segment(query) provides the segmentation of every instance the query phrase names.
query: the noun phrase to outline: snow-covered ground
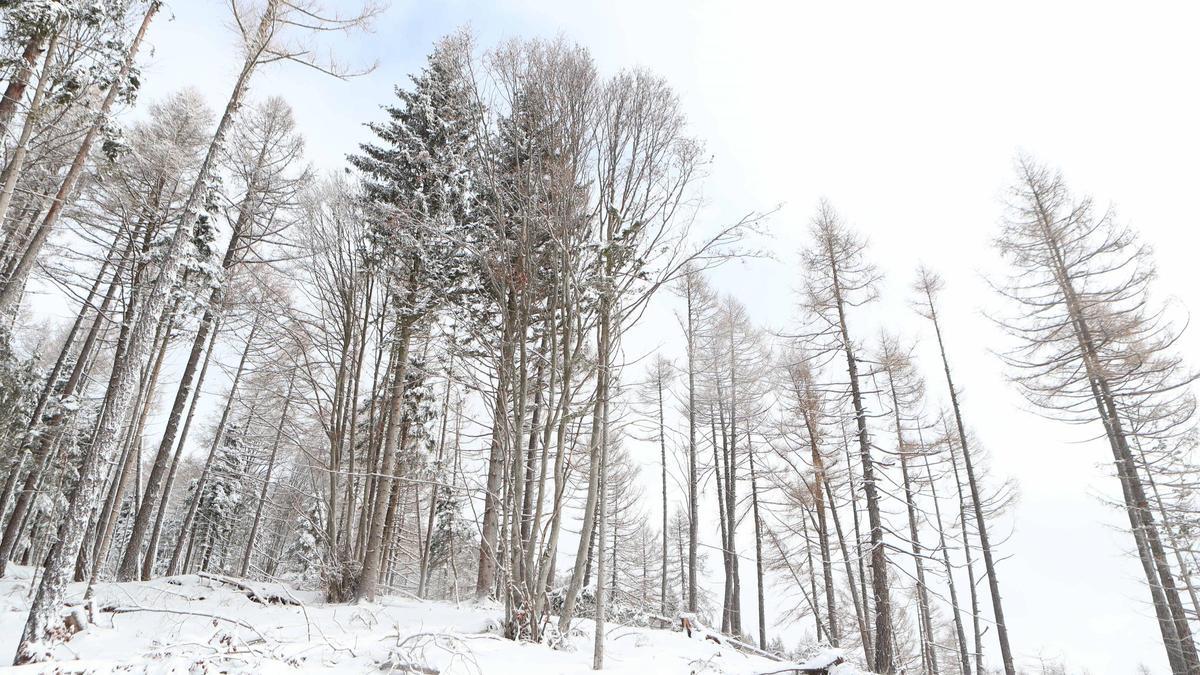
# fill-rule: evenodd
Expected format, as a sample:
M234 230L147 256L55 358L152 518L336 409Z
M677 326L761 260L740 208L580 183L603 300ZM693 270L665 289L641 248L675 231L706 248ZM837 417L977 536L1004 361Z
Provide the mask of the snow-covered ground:
M264 603L249 599L247 591L213 579L189 575L143 582L98 584L95 590L95 623L54 649L55 663L13 669L17 672L136 672L159 673L235 672L277 673L308 672L417 672L453 674L542 675L591 672L593 623L580 620L578 633L569 637L573 649L552 649L542 645L517 643L497 636L499 609L465 603L460 605L387 597L375 604L324 604L315 593L296 591L277 584L250 584L264 596L277 595L297 604ZM606 673L766 673L780 670L783 664L677 632L617 626L608 631ZM10 662L26 617L31 585L30 569L10 566L10 576L0 580L0 660ZM83 584L70 587L71 602L82 600Z

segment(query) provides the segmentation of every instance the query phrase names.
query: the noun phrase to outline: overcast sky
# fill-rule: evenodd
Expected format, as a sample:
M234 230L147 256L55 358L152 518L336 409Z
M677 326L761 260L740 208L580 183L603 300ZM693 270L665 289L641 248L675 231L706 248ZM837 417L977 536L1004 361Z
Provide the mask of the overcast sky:
M397 83L405 83L439 36L469 24L484 48L506 37L563 36L589 48L603 73L641 65L662 75L677 88L695 134L706 141L714 159L702 222L719 223L754 209L783 208L769 221L777 260L746 263L715 275L720 290L739 296L762 326L782 329L793 319L798 249L817 200L824 195L871 241L871 255L887 275L879 310L861 319L865 338L883 327L916 340L923 327L905 306L913 269L921 260L947 277L946 327L968 420L990 453L995 474L1015 478L1021 491L999 573L1014 647L1021 664L1058 656L1095 674L1129 675L1139 662L1166 673L1160 641L1119 514L1101 502L1115 491L1102 446L1084 440L1100 431L1042 421L1007 386L993 350L1003 347L1003 337L980 313L996 303L984 280L998 265L990 246L1019 149L1064 171L1074 190L1117 205L1120 219L1133 224L1155 248L1162 278L1156 289L1185 307L1200 306L1195 276L1196 189L1200 182L1197 4L1089 2L901 3L512 0L493 2L395 0L371 34L337 45L346 59L380 63L370 76L342 83L300 68L275 66L258 75L252 96L283 95L292 105L315 165L339 169ZM223 0L172 0L149 36L154 49L145 69L142 106L181 86L196 86L218 107L227 93L234 68ZM943 390L932 352L919 353L935 399ZM747 629L753 625L752 563L744 565ZM662 304L650 320L671 329L670 307ZM1182 344L1193 355L1200 343L1193 330ZM644 331L634 349L655 346Z

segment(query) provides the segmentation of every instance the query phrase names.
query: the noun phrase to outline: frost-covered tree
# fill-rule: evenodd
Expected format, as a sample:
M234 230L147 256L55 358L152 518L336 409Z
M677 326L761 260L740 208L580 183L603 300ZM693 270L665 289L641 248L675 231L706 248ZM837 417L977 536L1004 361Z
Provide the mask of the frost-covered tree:
M406 375L413 339L438 306L442 305L458 283L460 250L456 245L471 214L472 178L469 166L473 97L465 79L463 44L447 39L435 50L421 74L414 77L412 90L396 89L400 104L386 107L389 120L369 125L378 142L361 145L361 154L350 156L350 163L361 172L366 214L371 224L369 258L383 276L392 302L390 309L394 318L391 352L390 390L386 401L390 419L384 437L379 485L373 504L358 596L373 599L377 590L381 561L381 539L391 493L395 488L395 457L400 436L399 418L406 401Z

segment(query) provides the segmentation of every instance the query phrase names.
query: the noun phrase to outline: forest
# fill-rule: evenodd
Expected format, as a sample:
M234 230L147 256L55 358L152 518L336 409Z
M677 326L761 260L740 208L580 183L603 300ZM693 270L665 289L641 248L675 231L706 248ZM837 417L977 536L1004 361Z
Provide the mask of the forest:
M229 24L240 65L217 94L183 86L159 100L138 99L143 79L171 77L146 66L146 42L171 8L161 0L10 0L2 3L0 154L0 582L13 582L4 658L19 666L53 663L125 608L95 599L113 589L188 577L243 589L255 600L276 586L311 593L308 606L375 607L392 598L466 606L493 618L499 639L588 654L586 666L603 670L618 627L672 630L764 661L759 669L678 672L817 672L942 675L1066 673L1065 666L1036 662L1006 623L1005 604L1022 592L1005 578L1010 517L1020 486L991 468L995 447L973 430L988 408L954 366L965 340L940 300L951 279L913 259L907 279L885 276L852 204L809 204L802 251L772 251L767 238L781 216L771 205L725 220L712 217L702 193L713 159L671 83L648 68L601 69L587 48L567 39L515 38L486 46L462 28L429 45L423 66L358 120L368 137L335 166L314 165L288 99L256 96L255 82L279 68L353 81L373 65L339 57L326 42L363 34L386 8L368 1L240 0L213 4ZM1050 159L1015 151L993 250L1008 273L988 280L1001 311L987 318L1008 336L993 357L1032 411L1099 441L1125 548L1137 560L1140 610L1160 638L1156 654L1174 675L1200 674L1200 502L1193 370L1180 342L1187 320L1164 298L1149 245L1109 208L1070 188ZM795 256L790 314L766 326L719 283L721 269L779 255ZM905 323L876 330L869 321L883 288L910 304ZM657 349L629 338L651 315L672 332ZM390 672L473 672L415 663L411 653ZM779 670L826 654L834 670Z

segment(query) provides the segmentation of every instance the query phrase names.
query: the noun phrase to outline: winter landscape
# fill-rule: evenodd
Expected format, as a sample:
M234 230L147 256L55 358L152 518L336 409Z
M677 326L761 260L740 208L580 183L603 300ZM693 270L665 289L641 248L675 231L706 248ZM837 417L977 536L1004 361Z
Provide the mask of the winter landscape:
M0 0L0 669L21 673L381 673L546 675L584 672L770 675L1200 675L1200 455L1195 394L1200 341L1188 320L1200 297L1194 276L1200 155L1197 8L1181 3L860 4L691 1Z

